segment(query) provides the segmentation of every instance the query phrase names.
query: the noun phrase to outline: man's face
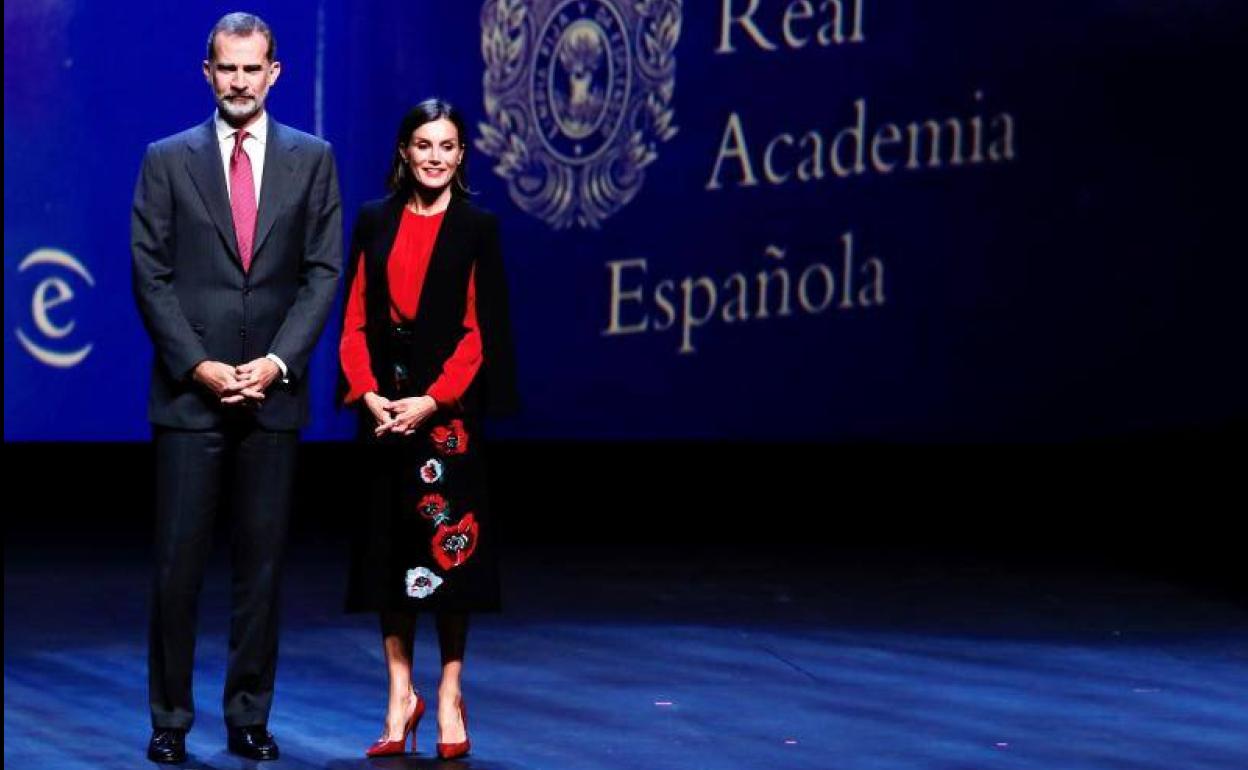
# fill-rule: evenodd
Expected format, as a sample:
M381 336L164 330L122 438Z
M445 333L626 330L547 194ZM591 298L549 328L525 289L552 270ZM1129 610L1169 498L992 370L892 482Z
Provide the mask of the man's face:
M280 63L267 61L268 42L262 34L254 33L244 36L219 33L214 40L214 60L203 62L204 74L212 88L221 115L228 123L238 126L245 125L262 111L268 90L280 73Z

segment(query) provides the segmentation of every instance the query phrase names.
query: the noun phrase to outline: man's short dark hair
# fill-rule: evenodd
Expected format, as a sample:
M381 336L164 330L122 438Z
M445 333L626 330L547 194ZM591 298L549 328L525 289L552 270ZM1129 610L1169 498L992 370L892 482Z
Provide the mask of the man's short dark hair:
M270 63L276 59L276 42L273 34L267 23L257 16L246 12L233 12L222 17L214 26L210 32L207 42L207 61L215 61L215 37L221 33L244 37L254 33L262 34L266 39L268 46L266 58Z

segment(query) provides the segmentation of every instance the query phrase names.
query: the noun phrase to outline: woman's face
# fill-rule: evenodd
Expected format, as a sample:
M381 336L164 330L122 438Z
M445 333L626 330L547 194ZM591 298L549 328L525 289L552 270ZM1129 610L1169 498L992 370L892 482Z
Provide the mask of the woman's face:
M443 118L423 124L413 131L407 144L400 148L400 152L416 180L421 186L434 190L440 190L450 183L463 158L463 148L455 124Z

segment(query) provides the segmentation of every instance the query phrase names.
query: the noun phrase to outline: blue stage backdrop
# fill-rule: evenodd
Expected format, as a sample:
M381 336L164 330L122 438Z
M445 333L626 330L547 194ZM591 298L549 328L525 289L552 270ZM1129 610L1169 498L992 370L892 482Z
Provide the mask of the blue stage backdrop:
M725 438L784 440L1055 440L1217 424L1245 416L1244 279L1242 140L1233 112L1243 93L1241 47L1248 11L1234 0L1180 3L815 0L453 0L421 1L255 3L276 31L283 72L269 99L272 115L333 142L340 166L347 228L364 200L381 195L398 119L417 100L435 94L457 103L470 118L471 182L480 203L501 215L526 410L498 433L517 438ZM151 352L130 295L128 237L131 194L145 145L210 116L211 99L200 70L208 28L229 6L210 4L20 0L5 5L5 440L142 440ZM352 420L334 408L336 322L314 359L314 438L345 437Z

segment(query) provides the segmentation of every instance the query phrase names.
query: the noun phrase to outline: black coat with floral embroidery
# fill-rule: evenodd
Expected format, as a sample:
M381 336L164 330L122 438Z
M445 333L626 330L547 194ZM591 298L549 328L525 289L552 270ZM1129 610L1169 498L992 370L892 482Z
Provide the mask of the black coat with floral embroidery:
M366 205L357 220L350 255L364 254L366 334L371 366L382 395L390 399L424 394L463 337L469 278L475 274L476 309L483 354L482 366L456 409L441 408L413 436L374 438L372 417L360 405L361 478L367 480L368 496L362 516L357 516L346 610L487 611L500 607L494 531L487 498L486 475L481 449L481 417L484 412L503 414L516 408L514 363L496 218L456 197L448 207L432 251L415 317L396 335L391 319L387 263L403 209L403 201L395 196Z

